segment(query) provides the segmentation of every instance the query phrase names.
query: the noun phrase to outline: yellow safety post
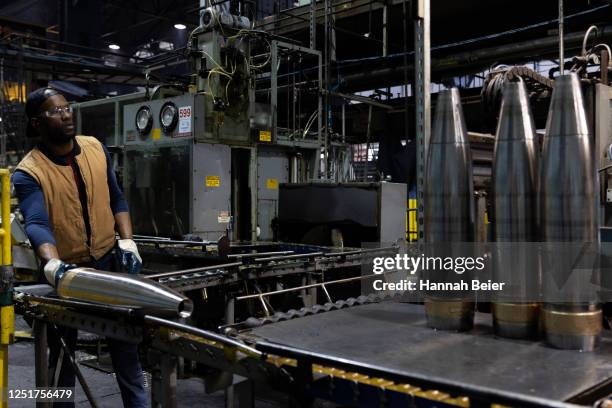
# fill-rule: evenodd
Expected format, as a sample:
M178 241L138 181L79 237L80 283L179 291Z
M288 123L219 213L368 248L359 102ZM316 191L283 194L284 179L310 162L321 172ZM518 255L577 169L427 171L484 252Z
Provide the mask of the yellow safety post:
M418 241L418 233L417 210L417 200L412 198L408 199L408 212L407 223L408 241L413 242Z
M8 400L7 396L8 388L8 346L14 341L14 309L12 296L13 286L12 250L11 235L10 206L10 172L6 169L0 169L1 189L1 207L2 227L0 230L0 236L2 240L0 275L0 375L1 407L8 407Z

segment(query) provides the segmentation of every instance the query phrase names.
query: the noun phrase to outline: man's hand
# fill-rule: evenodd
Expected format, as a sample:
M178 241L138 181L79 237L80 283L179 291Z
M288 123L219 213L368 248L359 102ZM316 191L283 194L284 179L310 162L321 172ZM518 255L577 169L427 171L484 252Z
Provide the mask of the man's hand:
M71 264L67 264L57 258L53 258L46 263L44 267L44 272L45 276L48 281L52 286L56 287L59 280L65 272L69 270L77 267L77 265Z
M118 239L118 244L121 256L121 263L126 269L129 274L137 274L141 270L142 266L142 260L139 254L136 243L131 239Z

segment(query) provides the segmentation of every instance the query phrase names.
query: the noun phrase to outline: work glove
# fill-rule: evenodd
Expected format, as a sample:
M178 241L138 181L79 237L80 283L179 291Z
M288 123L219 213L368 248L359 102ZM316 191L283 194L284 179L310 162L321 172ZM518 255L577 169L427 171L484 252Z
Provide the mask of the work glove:
M53 258L47 262L43 268L45 276L48 282L56 288L59 281L65 272L78 266L74 264L69 264L65 263L59 259Z
M142 260L139 254L136 243L131 239L121 239L117 241L120 253L120 257L121 263L126 270L130 274L135 274L139 273L142 267Z

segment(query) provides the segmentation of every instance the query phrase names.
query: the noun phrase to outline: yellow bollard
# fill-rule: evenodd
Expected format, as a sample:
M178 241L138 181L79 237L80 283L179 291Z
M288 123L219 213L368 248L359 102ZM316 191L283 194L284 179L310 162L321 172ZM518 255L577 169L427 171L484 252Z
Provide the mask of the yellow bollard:
M14 337L14 307L12 306L4 306L0 307L0 383L2 391L1 402L2 407L7 407L8 405L7 395L8 383L8 348L9 344L13 343Z
M2 228L5 232L2 238L2 266L12 266L12 253L11 233L10 210L10 172L6 169L0 169L0 175L2 187L1 206L2 224Z
M407 228L408 232L408 242L414 242L418 241L418 232L417 209L417 200L411 198L408 201L409 210L408 208L408 218L407 222L408 224Z
M4 408L8 407L8 347L14 340L14 308L12 300L12 252L10 214L10 172L6 169L0 169L1 187L1 206L0 210L2 219L2 227L0 236L2 240L2 247L0 253L1 264L0 269L1 284L0 291L0 399L0 406Z

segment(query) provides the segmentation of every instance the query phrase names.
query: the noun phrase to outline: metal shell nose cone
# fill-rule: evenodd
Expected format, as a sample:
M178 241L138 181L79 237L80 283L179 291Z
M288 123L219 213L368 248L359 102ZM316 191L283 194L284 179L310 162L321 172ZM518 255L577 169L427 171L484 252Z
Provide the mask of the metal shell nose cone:
M438 96L433 125L431 143L445 144L468 143L466 126L464 120L463 112L459 92L457 88L450 89L441 91Z
M596 174L592 151L592 144L579 80L575 73L559 77L555 82L542 150L542 162L540 178L540 203L542 240L550 242L595 242L597 238L596 193Z
M425 208L424 215L424 234L426 242L471 242L473 235L473 224L474 216L472 166L471 153L464 120L459 93L455 87L449 90L441 91L438 97L433 126L433 132L429 147L424 193Z
M544 306L543 323L546 341L555 348L593 350L599 342L601 327L601 310L597 304L599 300L596 292L585 288L592 282L599 281L599 268L588 268L589 276L585 277L575 274L581 267L575 267L580 256L580 265L596 265L596 256L591 256L596 250L585 249L584 244L598 242L598 185L591 138L589 132L579 78L574 74L558 77L555 82L543 145L540 181L540 209L542 241L554 243L550 255L543 254L542 264L546 272L543 277L543 293L545 299L553 299L555 303L549 303ZM574 248L564 247L561 251L560 242L577 242Z
M497 141L526 140L534 140L535 136L535 128L533 118L530 109L526 88L523 82L508 82L504 85L503 92L503 96L496 138Z
M439 93L434 117L432 137L430 142L424 192L424 229L425 241L429 243L463 243L472 241L474 229L474 213L472 167L471 153L458 89L453 88ZM465 331L472 328L474 304L461 293L453 292L427 291L425 304L428 326L436 329ZM450 277L442 271L425 271L423 276L436 282L449 282L459 276L453 272ZM428 248L432 255L444 257L450 255L448 248L450 247Z
M66 272L60 279L57 285L57 293L62 297L106 304L134 307L138 308L147 314L159 316L172 316L189 317L193 311L192 301L183 295L140 275L132 275L101 271L89 268L75 268Z
M560 76L555 81L546 128L546 136L551 137L573 135L587 135L589 134L580 81L576 73Z
M509 82L504 85L502 102L496 137L494 153L492 186L493 194L493 216L495 221L493 225L496 240L503 242L531 242L537 239L535 227L536 222L537 174L537 165L538 157L535 141L534 123L529 104L525 85L521 82Z

